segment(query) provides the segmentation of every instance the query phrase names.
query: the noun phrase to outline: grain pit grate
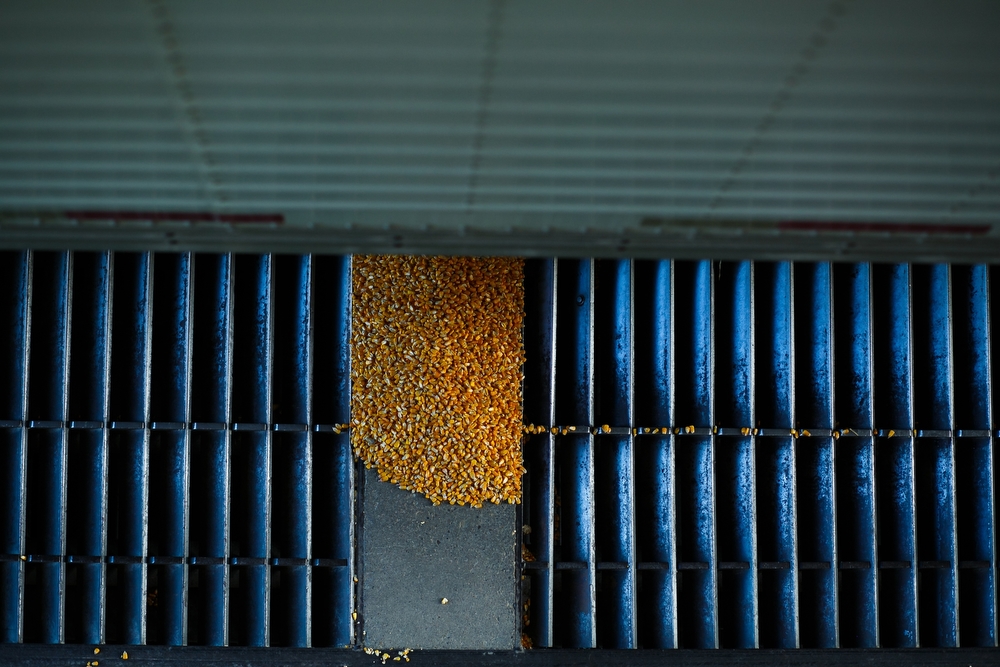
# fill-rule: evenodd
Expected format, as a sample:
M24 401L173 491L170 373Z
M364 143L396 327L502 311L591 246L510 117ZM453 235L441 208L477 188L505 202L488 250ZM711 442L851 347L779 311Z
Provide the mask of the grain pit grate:
M992 392L991 329L999 310L990 297L992 266L537 259L526 265L525 374L526 467L525 560L528 631L535 646L627 648L780 648L997 646L995 452L998 436Z
M0 501L0 629L3 642L329 646L353 644L353 470L348 440L340 425L349 422L349 258L216 254L41 252L0 253L0 323L4 345L0 358L0 449L3 489Z
M997 310L988 293L995 268L978 266L532 259L526 263L525 422L547 429L526 437L525 519L530 633L538 647L869 647L996 646L995 451L999 433L993 417L991 331ZM0 499L0 611L4 642L336 646L353 645L353 471L344 423L348 422L349 259L340 257L213 254L10 252L0 257L3 341L0 430L5 484Z

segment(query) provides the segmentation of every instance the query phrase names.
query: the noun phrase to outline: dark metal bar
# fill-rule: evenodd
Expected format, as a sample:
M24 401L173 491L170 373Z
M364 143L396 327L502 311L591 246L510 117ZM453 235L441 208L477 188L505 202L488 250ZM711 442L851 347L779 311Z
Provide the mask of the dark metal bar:
M636 493L637 529L636 544L641 560L658 563L662 568L641 573L638 591L640 604L639 639L641 645L651 648L674 648L678 646L675 496L674 435L644 436L636 441ZM634 332L635 424L654 424L662 427L674 424L673 319L673 261L635 262Z
M953 438L926 438L917 442L916 459L917 516L917 557L922 561L945 561L951 564L950 568L921 571L919 575L919 643L923 646L956 646L958 642L958 587L955 485L955 443ZM915 360L914 387L916 427L949 430L954 428L951 289L950 270L947 265L915 265L913 269L914 303L914 352Z
M313 495L312 557L342 560L347 567L321 572L313 571L312 618L312 646L347 646L353 643L354 575L354 471L349 432L340 433L318 431L313 440L313 487L319 491ZM350 423L351 257L313 257L314 287L313 298L314 340L321 343L313 345L312 408L314 421L341 424Z
M67 641L102 643L105 638L106 547L108 524L108 430L101 428L88 430L70 430L68 494L73 500L69 506L67 541L67 552L96 559L71 565L67 577L76 580L77 594L67 598L76 604L67 607ZM102 424L109 419L110 383L110 341L113 261L113 253L78 253L74 257L73 324L71 344L69 419L73 421L95 421Z
M19 425L0 429L0 469L3 473L0 489L0 552L21 555L25 553L26 524L27 430L21 426L27 419L28 378L27 373L30 348L31 291L33 254L29 251L0 253L0 372L0 417ZM0 641L8 644L23 641L23 620L25 563L19 558L0 563Z
M720 436L716 439L716 500L717 550L720 561L747 562L747 569L720 571L718 578L719 645L726 648L757 648L759 643L756 550L756 438L751 434L757 425L754 407L754 267L750 261L735 263L725 262L718 264L715 299L715 423L736 424L746 429L738 437Z
M30 366L28 405L28 419L64 422L68 409L69 345L72 293L72 255L68 253L46 253L35 253L34 264ZM50 555L63 555L66 547L68 435L64 427L31 432L28 439L27 482L28 489L26 545L29 552ZM27 594L37 606L37 627L24 639L49 643L61 643L65 637L64 619L66 575L65 564L57 561L29 565L27 574L37 576L38 588Z
M108 640L136 644L145 643L147 626L147 567L144 561L148 549L149 431L143 430L115 431L111 442L109 496L117 501L118 511L115 535L109 535L108 553L144 559L137 562L116 564L117 586L115 610L109 609ZM113 305L110 415L112 420L147 422L149 416L153 257L151 253L117 253L115 257L115 273ZM116 623L112 624L110 618L114 610Z
M871 269L869 264L835 265L834 271L835 323L835 416L840 428L871 428L873 423ZM874 452L873 437L840 439L837 445L837 526L839 556L842 560L877 563L876 538ZM843 647L878 647L877 567L840 572L840 642Z
M187 594L188 584L189 494L191 459L189 430L155 432L151 440L152 477L151 484L154 490L150 500L150 554L159 557L179 558L180 562L157 565L154 614L157 618L146 641L174 645L187 644ZM191 253L169 254L157 254L154 285L154 309L152 341L152 374L150 419L184 424L190 421L191 347L193 260Z
M562 436L559 440L561 476L561 507L562 559L573 561L585 561L590 565L586 571L567 571L562 574L564 598L564 646L580 648L595 647L597 638L596 614L596 582L594 524L594 435L587 434ZM593 424L594 410L594 260L561 260L560 265L563 279L558 284L558 347L566 353L558 361L556 379L556 422L564 424Z
M271 422L272 350L273 309L271 256L236 256L235 279L235 319L233 405L233 420L267 424ZM233 434L233 486L232 535L234 555L264 558L271 557L271 512L272 456L270 430ZM239 566L239 591L231 591L230 609L239 612L230 614L230 642L264 647L269 644L270 573L268 565Z
M770 648L799 648L799 630L796 475L797 463L795 440L790 436L757 438L757 556L760 560L788 563L787 568L765 569L761 562L758 585L760 646ZM755 267L755 287L756 421L784 429L787 434L796 426L794 409L795 371L793 268L791 263L757 263Z
M994 509L994 456L991 438L973 438L963 438L956 442L957 520L959 569L966 561L988 562L988 568L959 570L959 641L961 646L997 646ZM992 423L990 373L990 288L988 266L952 266L952 296L955 410L955 427L961 431L990 429Z
M879 622L881 646L890 647L915 647L917 643L917 579L914 468L914 438L900 435L877 440L878 527L881 560L909 562L909 567L883 572L879 579L879 598L881 611ZM910 267L905 264L873 266L875 385L875 424L909 434L913 419L912 396L912 316Z
M192 433L191 448L192 466L191 492L192 516L189 551L194 559L217 559L213 562L194 565L200 585L189 592L191 615L189 642L223 647L228 644L230 569L225 560L230 552L231 457L230 432L224 429ZM196 421L226 424L231 420L232 328L232 255L214 255L200 254L195 257L194 303L191 418Z
M529 632L535 647L551 647L554 642L554 574L553 570L555 535L555 436L546 430L543 434L530 435L525 441L524 450L528 471L524 484L527 491L524 511L530 531L523 539L533 556L546 564L545 568L531 571L531 610ZM524 421L529 424L550 425L555 423L555 401L558 259L528 259L525 263L525 303L524 342L526 354L523 389Z
M311 417L312 356L312 256L276 256L274 275L274 382L272 388L275 421L306 423ZM272 509L272 556L311 559L313 455L311 431L276 433L273 457L275 491ZM271 614L272 644L305 647L311 645L311 589L307 566L285 566L280 573L280 598L274 601L278 613Z
M598 557L604 560L624 563L626 568L603 573L597 600L599 645L610 648L633 648L637 647L635 556L634 461L633 434L606 436L597 439L595 456L598 462L596 483ZM595 268L594 336L595 358L595 421L600 424L633 427L633 263L628 260L597 260Z
M796 441L798 505L798 555L801 562L823 562L834 565L823 569L801 568L799 601L800 642L803 647L832 648L839 645L839 602L837 578L836 452L833 437L820 437L806 437ZM832 267L829 263L795 264L794 281L795 339L795 417L799 423L814 425L829 430L833 428L833 349L833 326Z
M715 485L715 442L710 430L709 435L687 438L676 446L676 459L678 560L709 563L706 570L686 571L678 575L679 608L686 611L679 618L680 646L696 648L715 648L719 646L716 572ZM677 262L675 266L675 331L676 405L676 422L680 427L698 426L710 429L715 424L713 379L714 373L714 316L713 263L704 262Z

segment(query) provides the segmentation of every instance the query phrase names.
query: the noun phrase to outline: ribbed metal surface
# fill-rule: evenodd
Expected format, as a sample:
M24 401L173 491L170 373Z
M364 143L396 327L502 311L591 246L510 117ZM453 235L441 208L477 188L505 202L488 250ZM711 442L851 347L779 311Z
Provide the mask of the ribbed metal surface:
M0 356L3 493L0 508L0 625L3 642L329 646L353 644L353 466L347 434L338 426L349 422L349 257L214 255L134 253L7 252L0 255L0 301L4 351Z
M60 0L26 3L6 1L0 31L0 210L13 238L42 242L51 222L76 244L127 243L238 244L336 242L361 247L503 248L510 253L577 247L569 236L555 243L545 233L586 229L601 239L600 254L657 253L676 257L700 232L711 236L742 221L812 221L926 223L984 236L996 249L1000 156L1000 10L995 3L966 0L951 2L730 2L438 2L415 5L299 3L293 12L269 2L110 1L84 7ZM974 253L976 244L921 244L909 236L891 243L877 234L869 241L824 244L798 237L789 246L820 254L890 252L902 242L911 254ZM689 251L776 253L774 240L738 226L748 238L703 240ZM172 225L148 223L164 210L181 215ZM515 238L478 243L476 232ZM133 221L109 233L109 220ZM680 231L668 223L693 221ZM910 233L940 233L934 226Z
M991 329L999 311L990 296L992 270L985 266L588 260L529 260L526 269L525 420L545 427L545 433L527 437L526 562L531 633L536 646L631 648L731 648L997 646L995 451L1000 434L993 420Z

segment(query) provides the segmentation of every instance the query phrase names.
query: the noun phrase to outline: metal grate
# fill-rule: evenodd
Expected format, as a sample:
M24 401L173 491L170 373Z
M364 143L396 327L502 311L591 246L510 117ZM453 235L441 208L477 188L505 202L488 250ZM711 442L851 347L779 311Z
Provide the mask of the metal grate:
M988 294L995 268L980 266L582 260L529 260L526 269L526 322L525 421L547 428L526 439L525 537L530 632L536 646L629 648L997 646L995 448L998 441L991 388L990 330L997 312Z
M990 266L580 260L541 259L526 263L525 421L547 429L526 439L525 541L530 626L536 646L629 648L997 646L995 448L1000 434L993 420ZM0 628L3 642L333 646L353 645L353 465L344 423L349 421L349 259L344 257L211 254L15 252L1 254L0 455Z
M333 646L352 645L353 555L353 470L348 438L338 425L349 421L349 258L339 257L203 254L10 252L0 254L0 412L0 451L3 479L0 507L0 638L3 642Z

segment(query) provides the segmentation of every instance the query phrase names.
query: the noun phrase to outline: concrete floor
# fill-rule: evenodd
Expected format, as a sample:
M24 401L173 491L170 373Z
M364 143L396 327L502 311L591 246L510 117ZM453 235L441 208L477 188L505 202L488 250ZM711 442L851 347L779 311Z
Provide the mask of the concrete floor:
M359 568L364 646L385 649L511 649L520 646L518 627L516 565L516 506L508 504L498 505L486 504L482 509L453 505L434 506L425 498L381 481L373 469L365 473L363 496L363 527Z

